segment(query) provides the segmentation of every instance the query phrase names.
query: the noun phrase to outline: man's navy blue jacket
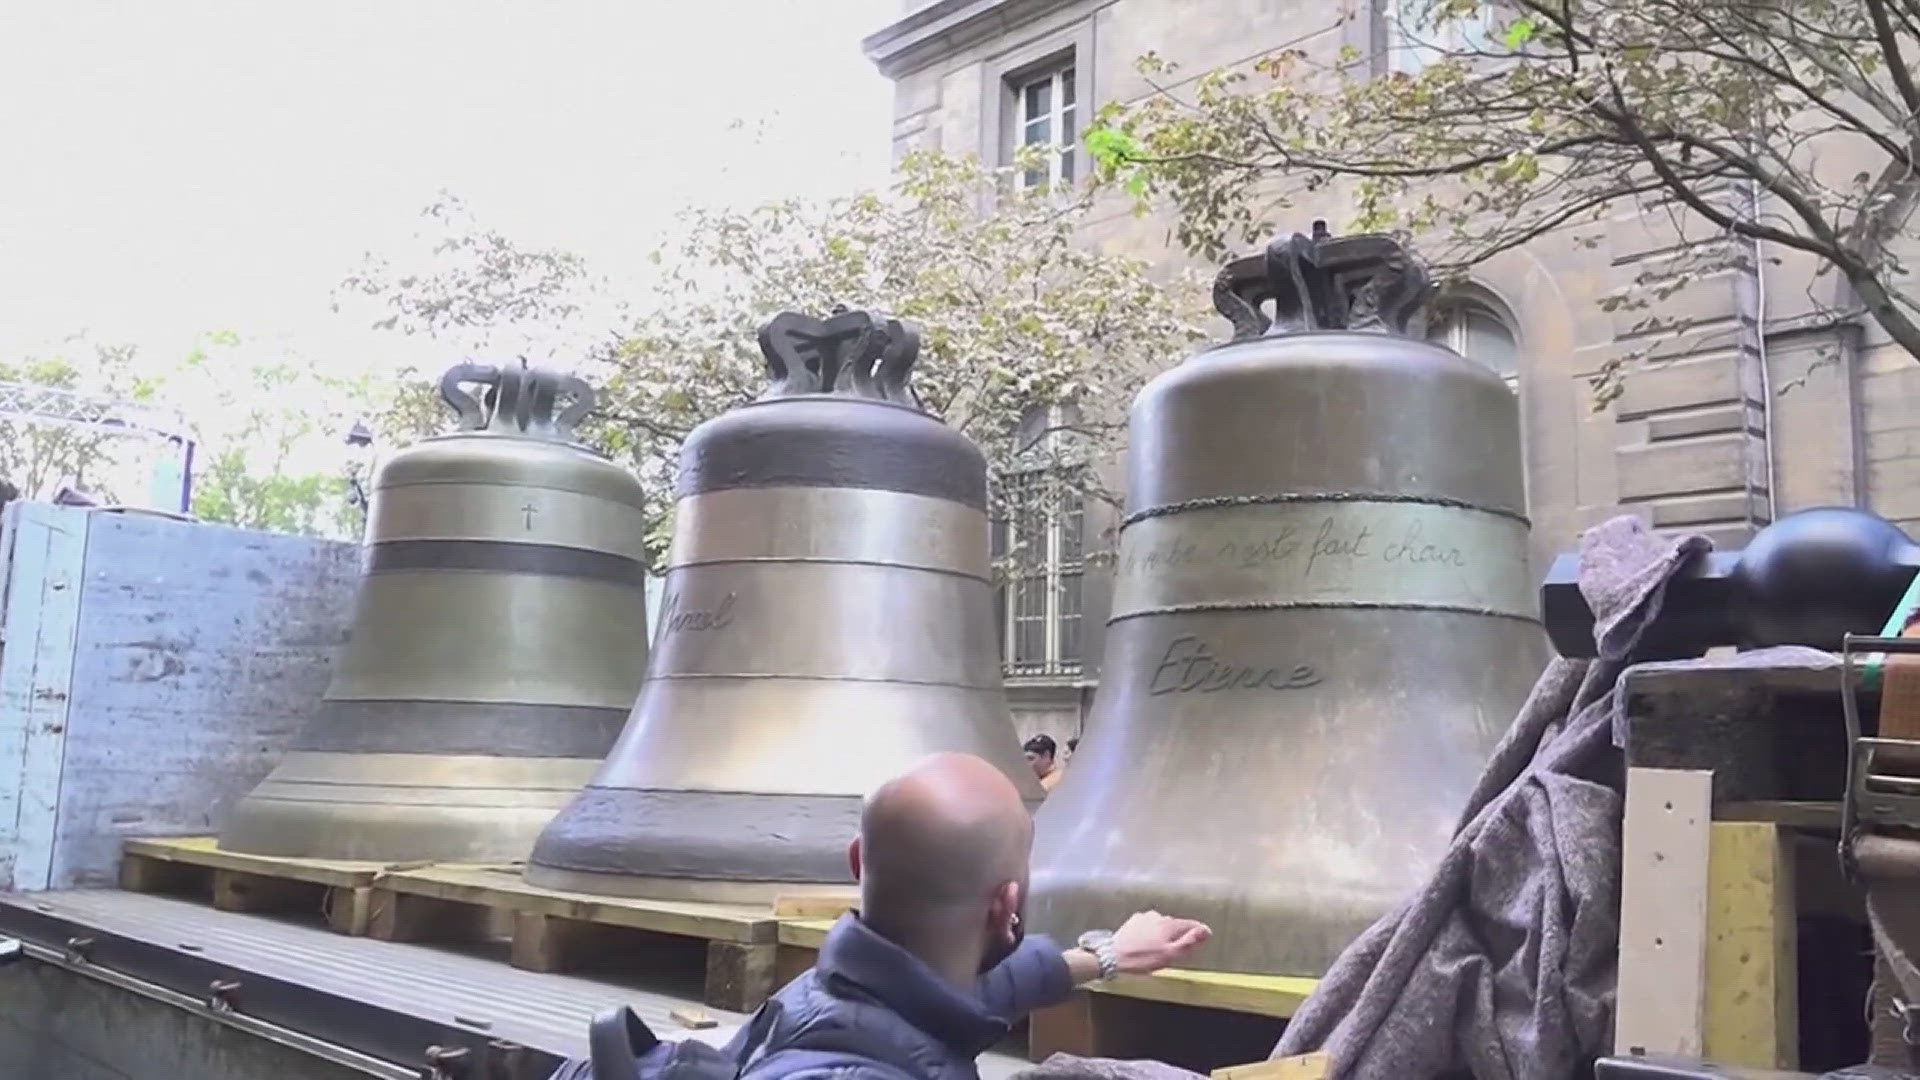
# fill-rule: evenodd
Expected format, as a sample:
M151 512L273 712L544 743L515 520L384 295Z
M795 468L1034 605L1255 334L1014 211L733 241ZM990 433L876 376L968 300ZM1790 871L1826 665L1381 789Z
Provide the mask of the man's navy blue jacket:
M774 995L779 1011L767 1038L741 1074L743 1080L795 1077L804 1080L977 1080L976 1056L1002 1039L1012 1023L1029 1012L1065 1000L1074 984L1058 944L1043 936L1030 936L1005 960L981 977L972 995L951 987L921 960L866 927L853 913L836 922L822 946L815 966Z

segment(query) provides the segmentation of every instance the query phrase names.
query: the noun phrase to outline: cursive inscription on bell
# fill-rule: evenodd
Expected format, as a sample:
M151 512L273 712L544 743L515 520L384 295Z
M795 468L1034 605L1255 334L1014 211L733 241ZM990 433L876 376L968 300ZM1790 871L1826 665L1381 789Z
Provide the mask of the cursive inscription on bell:
M1170 610L1198 611L1222 606L1251 609L1353 605L1462 608L1533 618L1537 609L1526 568L1526 525L1510 517L1453 507L1355 501L1329 506L1291 503L1212 507L1148 517L1127 525L1116 570L1111 618L1122 618Z
M1462 568L1467 564L1459 548L1429 540L1424 536L1421 524L1416 521L1409 524L1399 539L1385 546L1381 552L1381 560L1386 563L1401 563L1409 565L1421 565L1426 564Z
M725 629L733 620L733 611L737 598L735 593L730 592L713 608L682 608L680 595L676 592L668 596L662 615L667 634L686 632L707 632Z
M1367 543L1372 534L1365 525L1351 531L1337 529L1335 519L1329 518L1322 522L1306 559L1305 571L1310 575L1319 561L1324 558L1342 559L1350 562L1367 558L1371 553Z
M1331 514L1304 530L1293 524L1280 525L1269 530L1219 538L1206 545L1181 536L1141 546L1122 555L1121 572L1130 576L1188 567L1198 568L1279 569L1294 565L1309 579L1331 569L1373 566L1426 566L1467 568L1470 557L1456 544L1430 537L1418 520L1381 535L1370 525L1340 520Z
M1148 693L1155 696L1172 693L1214 693L1231 689L1255 689L1288 690L1305 688L1318 684L1322 679L1314 668L1306 664L1262 666L1230 663L1215 656L1209 643L1194 635L1181 635L1171 640L1149 682Z

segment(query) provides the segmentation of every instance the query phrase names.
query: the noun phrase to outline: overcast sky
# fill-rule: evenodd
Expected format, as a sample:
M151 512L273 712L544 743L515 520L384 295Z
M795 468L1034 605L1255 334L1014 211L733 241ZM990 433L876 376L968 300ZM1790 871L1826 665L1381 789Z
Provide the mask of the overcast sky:
M281 341L312 357L340 359L387 345L329 309L329 291L366 251L405 247L423 206L444 188L464 198L479 218L530 244L574 249L615 279L640 280L644 253L676 211L697 203L753 203L788 195L825 196L883 181L887 164L890 88L859 52L858 40L899 13L900 0L173 0L0 0L0 354L11 356L78 331L177 355L201 332L231 328L256 341Z

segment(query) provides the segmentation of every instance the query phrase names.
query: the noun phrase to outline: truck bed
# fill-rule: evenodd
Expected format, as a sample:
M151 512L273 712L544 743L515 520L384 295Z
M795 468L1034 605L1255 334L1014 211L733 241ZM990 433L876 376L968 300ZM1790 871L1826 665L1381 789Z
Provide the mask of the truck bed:
M27 942L30 964L38 963L109 981L221 1024L349 1065L363 1075L419 1076L432 1047L455 1050L450 1076L468 1071L476 1080L542 1078L564 1057L585 1055L586 1023L595 1012L626 1003L662 1037L692 1037L716 1043L731 1037L746 1017L705 1007L687 997L571 976L522 971L494 959L346 935L269 917L226 912L172 898L102 889L0 895L0 934ZM1025 1064L1010 1055L988 1054L980 1061L983 1078L1002 1080ZM719 1022L716 1028L687 1032L668 1014L683 1009L703 1012ZM0 973L0 1002L6 1001L8 977Z

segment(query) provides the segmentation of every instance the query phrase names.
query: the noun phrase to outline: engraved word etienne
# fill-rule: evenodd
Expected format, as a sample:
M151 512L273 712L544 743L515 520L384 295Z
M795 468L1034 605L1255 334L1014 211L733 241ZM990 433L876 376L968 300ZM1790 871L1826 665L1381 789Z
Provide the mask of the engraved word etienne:
M1214 657L1210 644L1194 635L1181 635L1171 640L1148 684L1149 695L1192 692L1213 693L1230 689L1257 689L1290 690L1313 686L1321 681L1320 675L1310 665L1276 666L1241 665L1224 662Z
M1155 570L1187 566L1236 566L1244 569L1271 568L1297 564L1304 575L1312 575L1319 566L1367 563L1389 566L1427 566L1465 569L1468 557L1455 545L1427 538L1420 522L1414 521L1384 537L1376 535L1371 528L1328 515L1315 528L1283 524L1264 537L1239 540L1227 540L1209 548L1188 539L1175 538L1125 554L1121 570L1122 574L1145 574Z
M735 593L730 592L712 609L682 609L679 592L675 592L667 597L662 616L665 633L698 632L716 631L724 629L733 622L733 611L737 598Z

